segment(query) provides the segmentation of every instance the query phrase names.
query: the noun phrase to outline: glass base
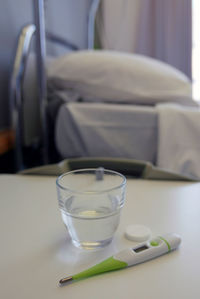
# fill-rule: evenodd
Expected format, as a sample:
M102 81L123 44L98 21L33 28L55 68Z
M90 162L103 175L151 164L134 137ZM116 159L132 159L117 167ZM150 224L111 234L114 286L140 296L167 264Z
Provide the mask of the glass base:
M101 241L91 242L79 242L76 240L72 240L72 244L73 243L75 247L86 250L92 250L104 248L106 246L110 244L113 238L112 238L105 240Z

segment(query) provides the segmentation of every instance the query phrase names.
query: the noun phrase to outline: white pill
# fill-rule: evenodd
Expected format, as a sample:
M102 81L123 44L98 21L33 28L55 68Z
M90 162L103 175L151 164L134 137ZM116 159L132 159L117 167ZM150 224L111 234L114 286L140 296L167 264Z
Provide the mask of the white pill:
M137 242L142 242L148 240L151 236L151 232L150 228L147 227L143 225L130 225L126 227L125 233L125 237L129 240Z

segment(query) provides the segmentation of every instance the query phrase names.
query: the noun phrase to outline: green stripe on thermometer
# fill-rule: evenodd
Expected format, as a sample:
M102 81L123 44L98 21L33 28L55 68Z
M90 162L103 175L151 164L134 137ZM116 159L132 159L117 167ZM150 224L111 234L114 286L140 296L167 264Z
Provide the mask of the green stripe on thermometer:
M180 244L181 240L180 236L173 234L168 234L166 235L157 237L149 241L142 243L138 245L133 248L129 248L122 251L96 265L77 274L70 276L64 278L59 281L60 285L70 281L74 281L85 278L102 273L121 269L141 263L157 257L177 248Z

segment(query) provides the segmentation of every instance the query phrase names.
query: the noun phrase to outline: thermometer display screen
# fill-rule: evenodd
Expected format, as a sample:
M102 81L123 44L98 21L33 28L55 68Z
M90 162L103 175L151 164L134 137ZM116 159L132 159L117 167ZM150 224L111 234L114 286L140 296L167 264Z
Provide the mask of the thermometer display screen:
M145 250L149 248L148 246L144 245L138 248L133 248L133 251L137 253Z

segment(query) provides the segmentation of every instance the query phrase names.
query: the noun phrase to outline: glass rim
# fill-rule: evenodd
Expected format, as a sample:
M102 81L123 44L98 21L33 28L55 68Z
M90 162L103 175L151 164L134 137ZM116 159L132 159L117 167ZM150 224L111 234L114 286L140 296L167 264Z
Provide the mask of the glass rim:
M72 189L68 187L64 187L60 182L61 179L66 176L71 174L81 172L79 173L86 171L95 171L99 168L98 167L96 168L86 168L73 170L62 174L57 177L56 182L57 187L61 188L63 190L79 194L97 194L104 193L112 191L116 189L122 188L126 183L126 177L122 174L116 171L103 168L104 171L111 174L114 174L122 178L122 183L114 187L102 190L92 191L86 190L88 191L78 191L74 189Z

